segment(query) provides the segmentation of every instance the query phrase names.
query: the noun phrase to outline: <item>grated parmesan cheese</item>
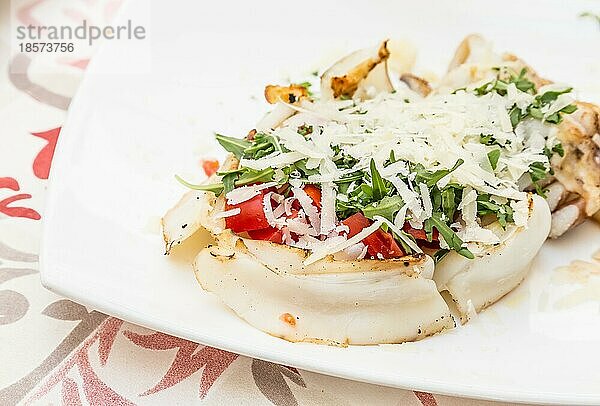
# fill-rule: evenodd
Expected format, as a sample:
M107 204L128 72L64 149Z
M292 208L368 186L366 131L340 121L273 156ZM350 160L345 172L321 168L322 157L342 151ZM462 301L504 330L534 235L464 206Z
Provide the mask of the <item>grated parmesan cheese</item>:
M306 193L303 189L294 187L292 190L294 195L298 200L304 212L308 217L313 228L319 232L321 228L321 219L318 212L316 207L313 204L312 200Z
M488 193L492 201L512 206L515 226L526 225L528 217L527 195L522 189L531 183L528 173L533 162L549 164L543 149L556 145L556 131L551 125L532 118L523 119L514 128L508 112L514 105L525 113L536 96L519 90L514 83L507 84L505 96L492 92L478 96L470 91L496 78L492 75L481 75L481 81L467 86L467 91L444 92L442 88L426 97L411 96L407 102L407 91L377 93L368 88L361 89L369 96L368 100L303 100L298 104L278 103L273 113L261 122L261 129L278 141L274 153L256 160L242 158L239 165L257 170L273 168L277 181L283 181L287 175L281 170L301 160L308 171L317 170L301 180L299 171L288 173L292 196L288 197L270 193L265 196L263 206L269 224L282 230L284 243L313 251L304 263L309 264L343 249L354 256L366 252L359 242L385 223L415 252L421 252L418 246L401 231L405 221L418 230L434 214L430 187L417 178L412 165L419 165L429 171L449 170L461 159L463 164L436 182L439 190L452 183L463 186L459 220L451 226L467 246L498 243L499 238L493 231L480 225L477 210L477 196ZM368 171L372 159L382 178L392 184L404 204L396 214L393 222L376 215L374 223L351 238L345 238L349 228L340 224L336 216L336 199L347 203L351 194L360 185L353 181L340 196L335 181L356 171ZM239 187L225 195L229 204L241 203L255 196L262 190L277 185L272 182L261 185ZM321 190L320 213L302 187L306 182L319 184ZM574 101L564 93L543 111L545 119ZM352 167L336 167L336 153L355 158ZM285 219L292 214L292 204L297 200L301 206L296 219ZM539 89L538 95L550 90L563 90L564 86L549 85ZM486 60L492 67L501 62L497 57L486 53ZM311 132L299 134L299 126L311 126ZM492 165L490 155L493 150L497 159ZM441 247L447 247L446 241L440 236ZM482 142L482 136L490 137L491 142ZM467 73L456 70L456 75Z
M315 247L310 255L304 260L304 265L309 265L316 262L321 259L325 258L327 256L343 250L346 248L358 243L379 229L382 223L380 220L375 220L371 225L365 228L351 238L347 239L342 237L334 238L328 243L323 243L319 246Z
M428 188L425 184L421 183L420 182L419 186L421 197L423 203L424 213L424 217L426 218L430 218L432 214L433 209L432 200L431 202L430 192Z
M241 209L239 208L235 208L233 209L232 209L220 212L214 215L213 218L216 219L225 218L237 215L241 213Z
M271 154L259 159L255 160L243 158L240 161L240 166L258 170L262 170L267 168L276 167L282 167L287 166L296 162L304 158L303 154L299 152L275 152Z
M424 252L415 244L413 240L405 236L405 235L395 224L384 218L380 216L374 216L374 220L378 220L382 223L385 224L399 237L413 250L418 253Z
M277 186L277 182L268 182L264 183L250 186L242 186L234 189L226 194L227 203L231 205L238 204L251 199L259 194L261 190L267 189L271 187Z

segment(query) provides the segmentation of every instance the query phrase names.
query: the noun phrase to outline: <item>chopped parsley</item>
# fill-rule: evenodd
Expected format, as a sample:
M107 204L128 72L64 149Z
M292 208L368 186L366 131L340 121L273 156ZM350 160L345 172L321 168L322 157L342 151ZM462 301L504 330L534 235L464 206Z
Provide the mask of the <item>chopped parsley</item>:
M491 92L495 92L502 96L507 95L507 89L510 84L514 84L517 89L521 91L535 96L534 100L524 111L515 105L509 109L509 116L514 129L519 122L529 117L550 123L557 124L561 122L562 118L562 114L570 114L578 109L574 104L570 104L559 111L544 117L544 109L551 105L562 94L570 93L573 88L568 88L558 91L551 90L536 95L537 91L534 83L527 78L527 69L523 68L518 75L505 67L495 69L498 73L497 78L478 87L472 90L476 95L481 96L485 95ZM455 90L464 90L464 88Z

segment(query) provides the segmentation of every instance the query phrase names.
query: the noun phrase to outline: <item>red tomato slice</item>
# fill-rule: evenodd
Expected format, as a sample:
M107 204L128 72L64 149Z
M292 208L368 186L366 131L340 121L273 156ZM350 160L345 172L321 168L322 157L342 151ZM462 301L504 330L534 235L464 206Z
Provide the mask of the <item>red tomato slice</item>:
M369 226L372 222L361 213L360 212L354 214L341 222L349 228L348 238L350 238L357 234L365 228Z
M216 173L219 167L219 161L217 160L210 160L206 159L208 160L202 160L202 166L205 173L207 177L209 177Z
M367 246L367 253L376 259L379 253L384 258L393 258L405 256L405 254L399 246L391 234L379 229L361 241ZM367 218L361 213L357 213L342 221L350 230L348 236L349 238L357 234L365 228L372 224L372 221Z
M377 258L379 253L384 258L394 258L401 257L405 255L391 234L380 229L379 229L364 239L363 242L368 246L367 251L370 256Z
M274 242L280 244L282 243L283 235L282 231L273 227L269 227L264 229L248 231L248 235L255 240L262 240Z
M258 230L254 230L248 231L248 235L253 239L258 240L263 240L270 241L281 244L283 243L283 231L274 227L269 227L262 229ZM289 219L293 219L297 217L300 212L292 207L290 216L285 217Z
M417 240L423 240L427 241L427 237L426 232L422 229L415 229L410 226L410 223L406 222L404 225L403 230L405 231L412 236ZM439 240L438 236L439 236L438 230L434 228L433 230L432 237L432 241L437 241Z
M321 209L321 191L319 187L312 184L308 184L303 187L303 189L311 199L315 207L319 210ZM300 209L301 207L300 203L295 199L292 206L296 209Z
M270 227L263 210L263 199L264 193L260 193L260 194L244 202L234 205L226 204L225 210L240 208L240 213L234 216L226 217L226 227L237 233L248 231L264 229Z
M315 185L311 184L306 184L303 189L312 200L314 205L320 210L321 208L321 189Z

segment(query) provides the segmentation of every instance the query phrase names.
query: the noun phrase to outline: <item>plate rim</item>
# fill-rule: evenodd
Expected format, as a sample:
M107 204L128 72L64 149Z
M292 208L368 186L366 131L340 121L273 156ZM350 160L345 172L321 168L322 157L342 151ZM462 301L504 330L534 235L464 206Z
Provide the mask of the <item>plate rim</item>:
M76 133L79 114L85 110L84 100L91 82L102 74L95 72L105 50L111 44L107 41L100 41L98 48L86 70L82 80L70 104L55 151L48 181L39 255L39 268L41 284L49 290L99 311L141 326L212 347L249 357L291 366L307 371L361 382L406 390L427 392L460 398L508 402L539 404L600 404L600 393L579 393L574 397L568 394L553 392L514 391L508 392L469 384L451 385L442 381L428 381L405 375L399 376L397 380L388 375L378 376L373 369L357 366L351 369L336 367L336 363L320 365L304 361L301 356L283 353L252 352L252 347L230 337L221 337L185 328L174 323L165 324L164 320L133 310L123 308L92 294L84 295L73 286L56 277L60 272L61 266L47 262L48 251L52 245L51 238L59 224L54 224L54 214L60 204L60 195L55 191L62 178L59 174L65 171L68 160L65 146L75 141L77 136L86 137L85 132ZM122 6L115 19L115 24L124 21L128 11L138 1L132 0ZM297 343L301 345L319 345L317 344Z

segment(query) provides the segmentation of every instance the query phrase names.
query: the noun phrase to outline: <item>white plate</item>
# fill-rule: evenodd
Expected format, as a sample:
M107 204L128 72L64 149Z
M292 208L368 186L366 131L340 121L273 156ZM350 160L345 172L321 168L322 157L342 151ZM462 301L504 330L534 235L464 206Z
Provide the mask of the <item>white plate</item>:
M555 268L576 259L588 260L600 246L600 228L593 224L584 225L560 241L546 243L525 283L468 325L422 341L400 345L341 348L285 342L250 327L197 285L189 265L194 247L172 258L164 257L158 218L185 190L172 179L175 172L191 180L201 179L199 161L201 155L215 156L217 149L211 133L216 130L229 134L245 134L267 108L261 96L264 84L302 78L348 51L388 37L412 39L421 51L421 64L441 73L463 35L479 31L494 40L498 49L511 49L549 77L577 85L585 98L598 100L598 57L600 34L596 23L576 17L582 10L598 10L598 2L481 2L461 3L424 1L400 3L346 1L343 6L310 0L286 9L281 2L244 2L240 4L150 1L129 1L120 19L147 26L148 39L141 41L114 41L105 45L93 61L62 132L53 167L42 253L42 275L44 286L98 309L136 323L227 350L309 370L379 384L454 395L527 402L600 403L600 324L598 291L576 292L573 300L562 299L568 291L586 288L575 283L557 284Z

